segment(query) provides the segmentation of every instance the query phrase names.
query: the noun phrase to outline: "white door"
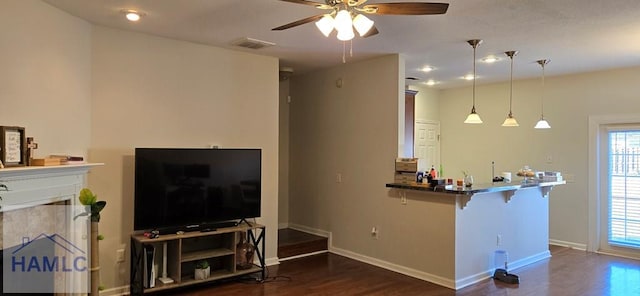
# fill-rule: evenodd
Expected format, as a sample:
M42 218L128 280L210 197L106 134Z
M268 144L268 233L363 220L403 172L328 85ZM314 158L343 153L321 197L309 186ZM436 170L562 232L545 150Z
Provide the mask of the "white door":
M640 254L640 132L640 126L627 126L607 126L607 136L602 140L606 141L607 155L602 159L604 168L608 168L607 178L603 178L601 201L601 224L600 251L636 257Z
M432 165L438 171L440 163L440 126L438 121L417 120L415 126L415 138L414 145L415 157L419 159L419 170L426 171L430 170Z

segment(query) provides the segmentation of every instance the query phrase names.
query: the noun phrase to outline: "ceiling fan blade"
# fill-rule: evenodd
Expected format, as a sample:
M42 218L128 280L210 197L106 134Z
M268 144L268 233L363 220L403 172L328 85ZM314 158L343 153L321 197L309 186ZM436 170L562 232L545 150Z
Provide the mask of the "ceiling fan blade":
M278 31L287 29L301 25L319 20L324 16L322 13L321 15L317 15L302 19L283 25L272 29L274 31Z
M399 2L395 3L379 3L366 5L362 7L362 11L369 13L392 15L420 15L443 14L447 11L449 4L447 3L438 3L416 2Z
M379 32L378 30L374 25L366 34L361 37L365 38L370 37L378 34Z
M303 0L279 0L282 1L292 3L308 5L313 6L320 9L333 9L332 7L326 4L322 3L315 2L311 1Z

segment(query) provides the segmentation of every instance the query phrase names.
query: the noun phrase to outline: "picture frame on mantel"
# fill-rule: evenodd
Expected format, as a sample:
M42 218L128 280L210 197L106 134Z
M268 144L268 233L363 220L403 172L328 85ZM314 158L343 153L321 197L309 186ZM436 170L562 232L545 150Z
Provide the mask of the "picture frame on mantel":
M15 167L26 166L27 162L26 135L24 127L10 126L0 126L0 160L5 167Z

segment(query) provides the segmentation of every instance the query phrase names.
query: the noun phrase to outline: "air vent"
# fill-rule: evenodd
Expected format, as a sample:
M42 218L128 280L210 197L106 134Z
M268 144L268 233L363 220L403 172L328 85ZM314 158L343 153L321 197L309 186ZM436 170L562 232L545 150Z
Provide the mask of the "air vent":
M252 49L261 49L267 47L273 46L276 44L269 42L255 39L246 37L233 41L231 44L235 46L247 48Z

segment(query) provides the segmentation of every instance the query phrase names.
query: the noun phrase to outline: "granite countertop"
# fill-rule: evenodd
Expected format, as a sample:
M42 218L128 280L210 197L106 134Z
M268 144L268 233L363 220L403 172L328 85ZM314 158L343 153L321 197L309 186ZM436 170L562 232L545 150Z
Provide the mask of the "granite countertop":
M459 187L455 185L439 185L432 187L427 184L416 184L391 183L385 184L387 188L403 189L444 193L455 194L472 195L478 193L513 191L520 189L534 187L545 187L566 184L566 181L549 181L527 180L527 181L507 183L499 182L479 184L475 184L471 187Z

